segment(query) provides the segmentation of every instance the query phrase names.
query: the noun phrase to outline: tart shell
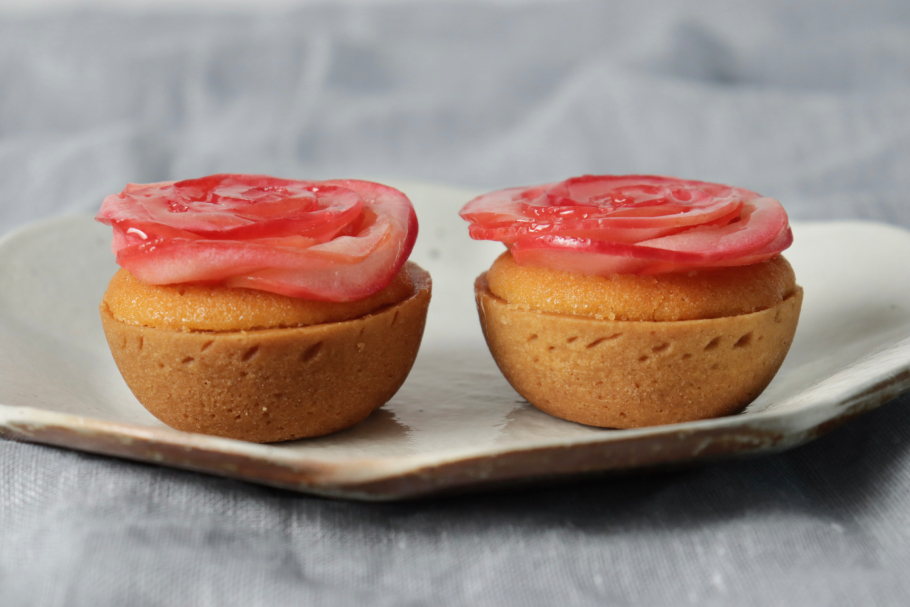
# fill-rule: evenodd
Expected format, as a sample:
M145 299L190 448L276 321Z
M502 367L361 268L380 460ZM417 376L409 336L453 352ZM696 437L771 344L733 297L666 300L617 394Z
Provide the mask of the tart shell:
M611 320L548 312L512 305L491 293L484 273L475 282L475 292L482 329L493 357L509 383L534 406L554 416L587 425L615 428L632 428L690 421L728 415L741 411L765 389L779 369L789 349L796 330L803 294L800 287L778 304L758 312L710 319L660 322Z
M263 443L325 435L352 426L391 399L404 382L414 362L422 338L431 292L430 275L414 264L409 264L415 291L403 301L355 319L301 327L238 331L183 331L128 324L115 319L104 302L99 309L106 336L118 368L137 399L156 417L175 429Z

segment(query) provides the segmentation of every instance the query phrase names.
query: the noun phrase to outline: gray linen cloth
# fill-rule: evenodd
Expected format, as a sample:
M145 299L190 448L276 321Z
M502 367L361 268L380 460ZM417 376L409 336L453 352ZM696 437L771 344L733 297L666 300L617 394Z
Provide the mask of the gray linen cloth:
M174 179L226 171L267 173L291 177L397 177L484 188L543 182L584 173L660 173L737 184L780 199L796 219L868 218L910 227L910 5L903 0L854 3L770 0L748 3L703 0L682 2L408 3L316 5L281 13L156 13L70 12L28 17L0 15L0 233L55 213L96 209L103 197L132 182ZM561 486L384 505L329 501L222 479L41 446L0 441L0 605L618 605L910 605L910 398L904 397L804 447L778 455L650 475L591 479Z

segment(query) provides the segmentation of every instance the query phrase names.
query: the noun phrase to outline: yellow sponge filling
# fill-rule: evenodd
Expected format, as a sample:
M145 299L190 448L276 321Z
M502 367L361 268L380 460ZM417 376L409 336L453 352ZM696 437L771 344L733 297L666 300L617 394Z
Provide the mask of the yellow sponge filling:
M614 275L607 277L582 275L539 267L518 265L508 251L496 260L487 274L489 289L493 294L516 307L604 319L638 321L674 321L719 318L751 313L774 307L796 290L795 274L786 259L780 256L764 262L743 266L654 275Z
M103 298L115 319L128 324L183 331L236 331L307 326L347 320L363 316L381 308L399 303L411 295L414 289L409 270L405 264L386 288L369 297L351 302L329 302L300 299L252 289L186 284L162 285L147 285L122 268L114 275Z

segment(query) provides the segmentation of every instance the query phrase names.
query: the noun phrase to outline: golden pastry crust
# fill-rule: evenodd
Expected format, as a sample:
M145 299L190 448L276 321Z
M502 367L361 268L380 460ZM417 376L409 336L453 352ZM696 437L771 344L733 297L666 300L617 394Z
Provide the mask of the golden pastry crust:
M385 306L400 302L412 293L413 287L407 263L405 264L387 287L372 296L352 302L330 302L301 299L259 290L193 284L151 285L141 282L124 269L120 269L113 277L103 299L114 318L128 324L183 331L235 331L308 326L341 321L359 317Z
M354 319L292 328L274 328L250 331L188 331L124 323L113 316L105 299L99 309L110 348L121 374L139 401L156 417L176 429L257 442L274 442L327 434L353 426L390 399L403 383L414 363L422 336L431 292L430 275L413 263L407 263L412 288L403 299Z
M491 290L486 273L475 282L475 292L482 329L493 357L509 383L534 406L557 417L598 427L633 428L717 417L741 411L767 387L784 360L794 337L802 300L802 289L794 285L779 301L759 311L712 318L673 321L619 320L534 309L525 302L506 301ZM637 307L621 309L664 309L647 305L647 301L638 296L613 300L639 302ZM583 310L599 309L600 301L582 301ZM759 276L769 270L759 269ZM587 294L599 292L594 287Z
M796 289L795 275L789 263L781 256L753 265L703 270L695 272L652 275L615 275L605 277L576 274L541 267L517 265L508 250L497 259L487 273L489 288L492 293L511 304L537 310L615 320L646 321L671 321L718 318L750 313L774 307L791 295Z

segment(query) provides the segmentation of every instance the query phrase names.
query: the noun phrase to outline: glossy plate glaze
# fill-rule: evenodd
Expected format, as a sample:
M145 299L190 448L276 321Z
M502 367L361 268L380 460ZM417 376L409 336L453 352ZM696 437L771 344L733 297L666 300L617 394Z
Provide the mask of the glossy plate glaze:
M529 482L585 473L642 468L781 450L806 442L910 388L910 283L893 277L910 275L910 233L892 226L858 222L795 224L796 244L787 253L805 293L802 317L791 352L774 382L744 413L721 419L626 431L591 428L550 417L525 403L503 379L485 347L474 308L473 281L503 249L498 243L472 242L456 213L474 192L423 184L391 182L413 198L422 229L412 258L433 274L434 294L423 346L410 378L391 402L354 428L331 436L273 445L259 445L176 431L158 422L136 401L118 374L102 333L97 306L115 267L110 251L110 231L87 216L66 216L25 227L0 241L0 435L10 439L44 443L232 477L309 493L362 500L390 500L511 483Z

